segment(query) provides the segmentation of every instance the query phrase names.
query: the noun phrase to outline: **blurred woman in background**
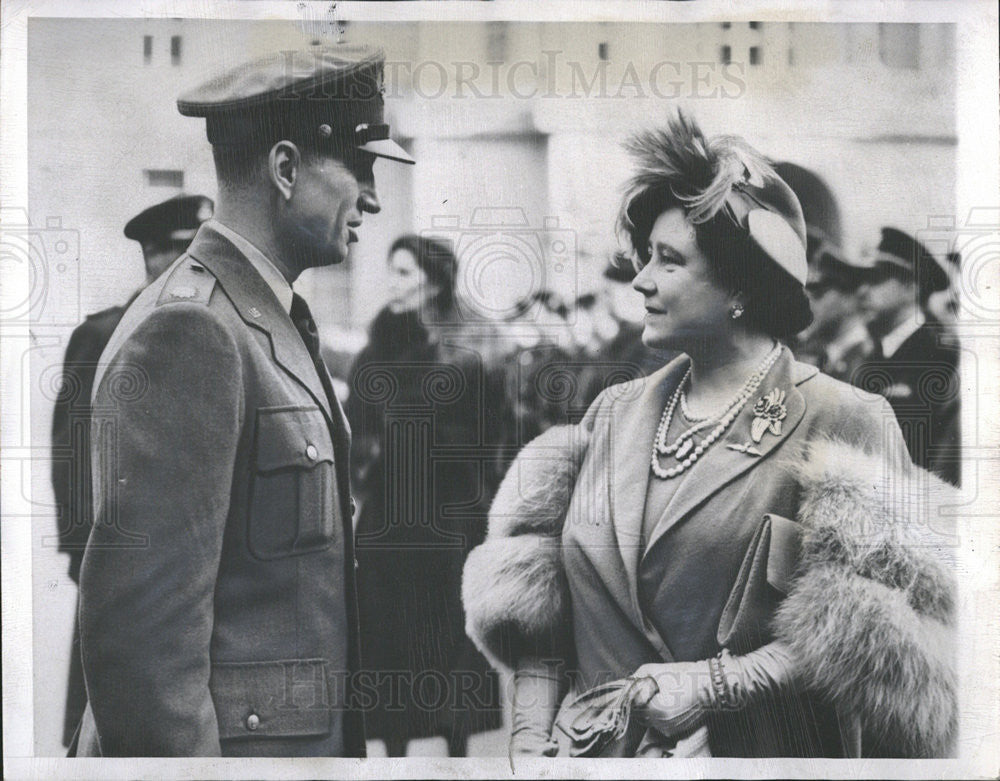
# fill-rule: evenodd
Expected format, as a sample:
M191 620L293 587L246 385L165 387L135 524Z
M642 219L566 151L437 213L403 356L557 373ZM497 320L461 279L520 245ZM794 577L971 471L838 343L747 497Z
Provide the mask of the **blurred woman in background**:
M416 235L403 235L392 244L388 259L388 302L370 325L368 343L358 356L350 373L347 412L353 430L352 463L358 505L356 546L363 668L371 678L365 689L374 692L373 707L366 712L366 735L385 741L389 756L404 756L410 739L444 735L451 756L465 756L468 735L500 726L498 680L465 636L460 591L461 571L466 553L484 537L486 513L496 482L497 450L483 433L498 428L503 405L492 389L486 356L458 318L455 298L456 258L446 244Z

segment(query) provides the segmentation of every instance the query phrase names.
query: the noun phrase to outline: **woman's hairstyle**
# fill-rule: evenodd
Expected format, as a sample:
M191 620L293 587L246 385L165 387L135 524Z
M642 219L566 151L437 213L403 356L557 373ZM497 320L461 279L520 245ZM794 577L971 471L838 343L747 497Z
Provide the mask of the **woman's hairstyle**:
M696 123L682 112L669 120L667 128L639 132L625 143L638 168L628 184L617 222L618 231L631 247L632 261L638 271L650 260L648 239L656 218L669 209L680 208L695 229L697 244L709 259L710 272L717 285L733 293L741 292L745 299L744 323L749 327L780 339L792 336L811 324L812 314L803 284L775 261L752 239L746 225L747 210L770 206L761 202L755 193L776 199L778 206L772 209L793 223L797 214L804 247L804 223L801 219L801 209L790 189L781 181L768 161L741 138L725 135L707 140Z
M406 250L412 254L418 266L425 274L428 282L438 288L438 292L429 302L436 308L435 316L448 320L455 312L455 288L457 272L457 259L449 243L444 240L430 238L413 234L405 234L398 237L392 244L389 251L389 257L398 250Z

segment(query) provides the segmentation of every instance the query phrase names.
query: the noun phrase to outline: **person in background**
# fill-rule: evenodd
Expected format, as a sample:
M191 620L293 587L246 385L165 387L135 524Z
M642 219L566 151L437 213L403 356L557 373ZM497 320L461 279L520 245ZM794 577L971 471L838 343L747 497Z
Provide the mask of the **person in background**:
M465 635L460 593L462 569L467 553L484 539L487 510L499 478L496 443L505 420L503 392L490 368L488 336L481 345L474 325L460 318L455 301L456 257L445 242L406 234L393 241L388 257L388 301L369 327L369 342L357 357L350 374L347 413L354 433L352 462L359 505L356 529L362 657L372 680L365 683L378 694L366 716L367 738L384 740L388 756L404 756L410 739L445 736L450 756L466 756L468 735L500 727L499 680Z
M520 303L513 318L504 323L504 332L508 338L507 371L504 378L511 419L504 438L508 446L517 449L553 425L565 423L570 419L572 402L577 386L573 353L574 340L567 319L568 307L554 291L540 290Z
M792 189L801 205L806 226L809 273L806 290L810 298L815 319L812 325L796 337L793 345L798 359L816 366L837 379L846 380L871 348L862 317L857 293L862 277L861 271L847 259L842 249L843 236L840 209L833 192L821 177L812 170L790 162L781 162L774 165L776 172Z
M635 276L635 270L626 258L617 258L606 266L602 274L603 287L596 293L591 316L594 323L595 345L591 352L590 363L581 370L581 399L586 408L609 385L648 375L674 356L647 347L641 340L643 310L642 297L632 287L631 283Z
M889 402L901 427L912 459L954 485L960 483L960 399L959 352L955 335L951 328L934 317L928 307L930 296L949 290L950 280L947 271L926 247L910 235L896 228L885 227L871 265L868 282L861 291L861 303L874 344L872 354L854 375L853 382L861 388L881 393Z
M850 382L855 372L871 353L873 345L860 310L859 293L867 279L865 268L853 265L832 254L824 252L810 262L806 291L810 298L814 317L813 324L798 337L798 353L803 360L816 366L825 373L841 381Z
M92 487L90 473L90 443L91 397L95 372L101 355L128 306L137 295L137 290L125 306L114 306L91 315L72 332L66 349L62 375L63 385L55 404L52 432L52 482L58 514L59 551L69 555L69 576L78 586L80 568L92 524ZM200 225L212 215L213 201L202 195L179 195L148 208L131 219L124 228L125 236L141 245L146 274L143 288L151 283L186 250ZM64 718L63 744L68 747L85 708L86 698L80 655L79 625L75 619Z

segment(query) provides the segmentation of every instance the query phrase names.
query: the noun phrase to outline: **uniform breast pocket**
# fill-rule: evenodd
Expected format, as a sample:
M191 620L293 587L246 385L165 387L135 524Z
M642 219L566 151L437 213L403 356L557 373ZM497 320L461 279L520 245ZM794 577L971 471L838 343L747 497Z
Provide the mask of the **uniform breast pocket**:
M266 560L318 551L332 546L336 536L337 490L332 440L325 418L317 407L284 407L258 409L254 448L254 469L250 491L247 545L255 557Z

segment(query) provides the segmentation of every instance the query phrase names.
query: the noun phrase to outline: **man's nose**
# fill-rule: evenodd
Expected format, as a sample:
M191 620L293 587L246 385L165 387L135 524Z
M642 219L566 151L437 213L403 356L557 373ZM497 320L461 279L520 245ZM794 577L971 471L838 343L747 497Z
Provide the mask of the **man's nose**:
M358 209L364 213L377 214L382 209L373 183L362 187L359 193L358 204Z

